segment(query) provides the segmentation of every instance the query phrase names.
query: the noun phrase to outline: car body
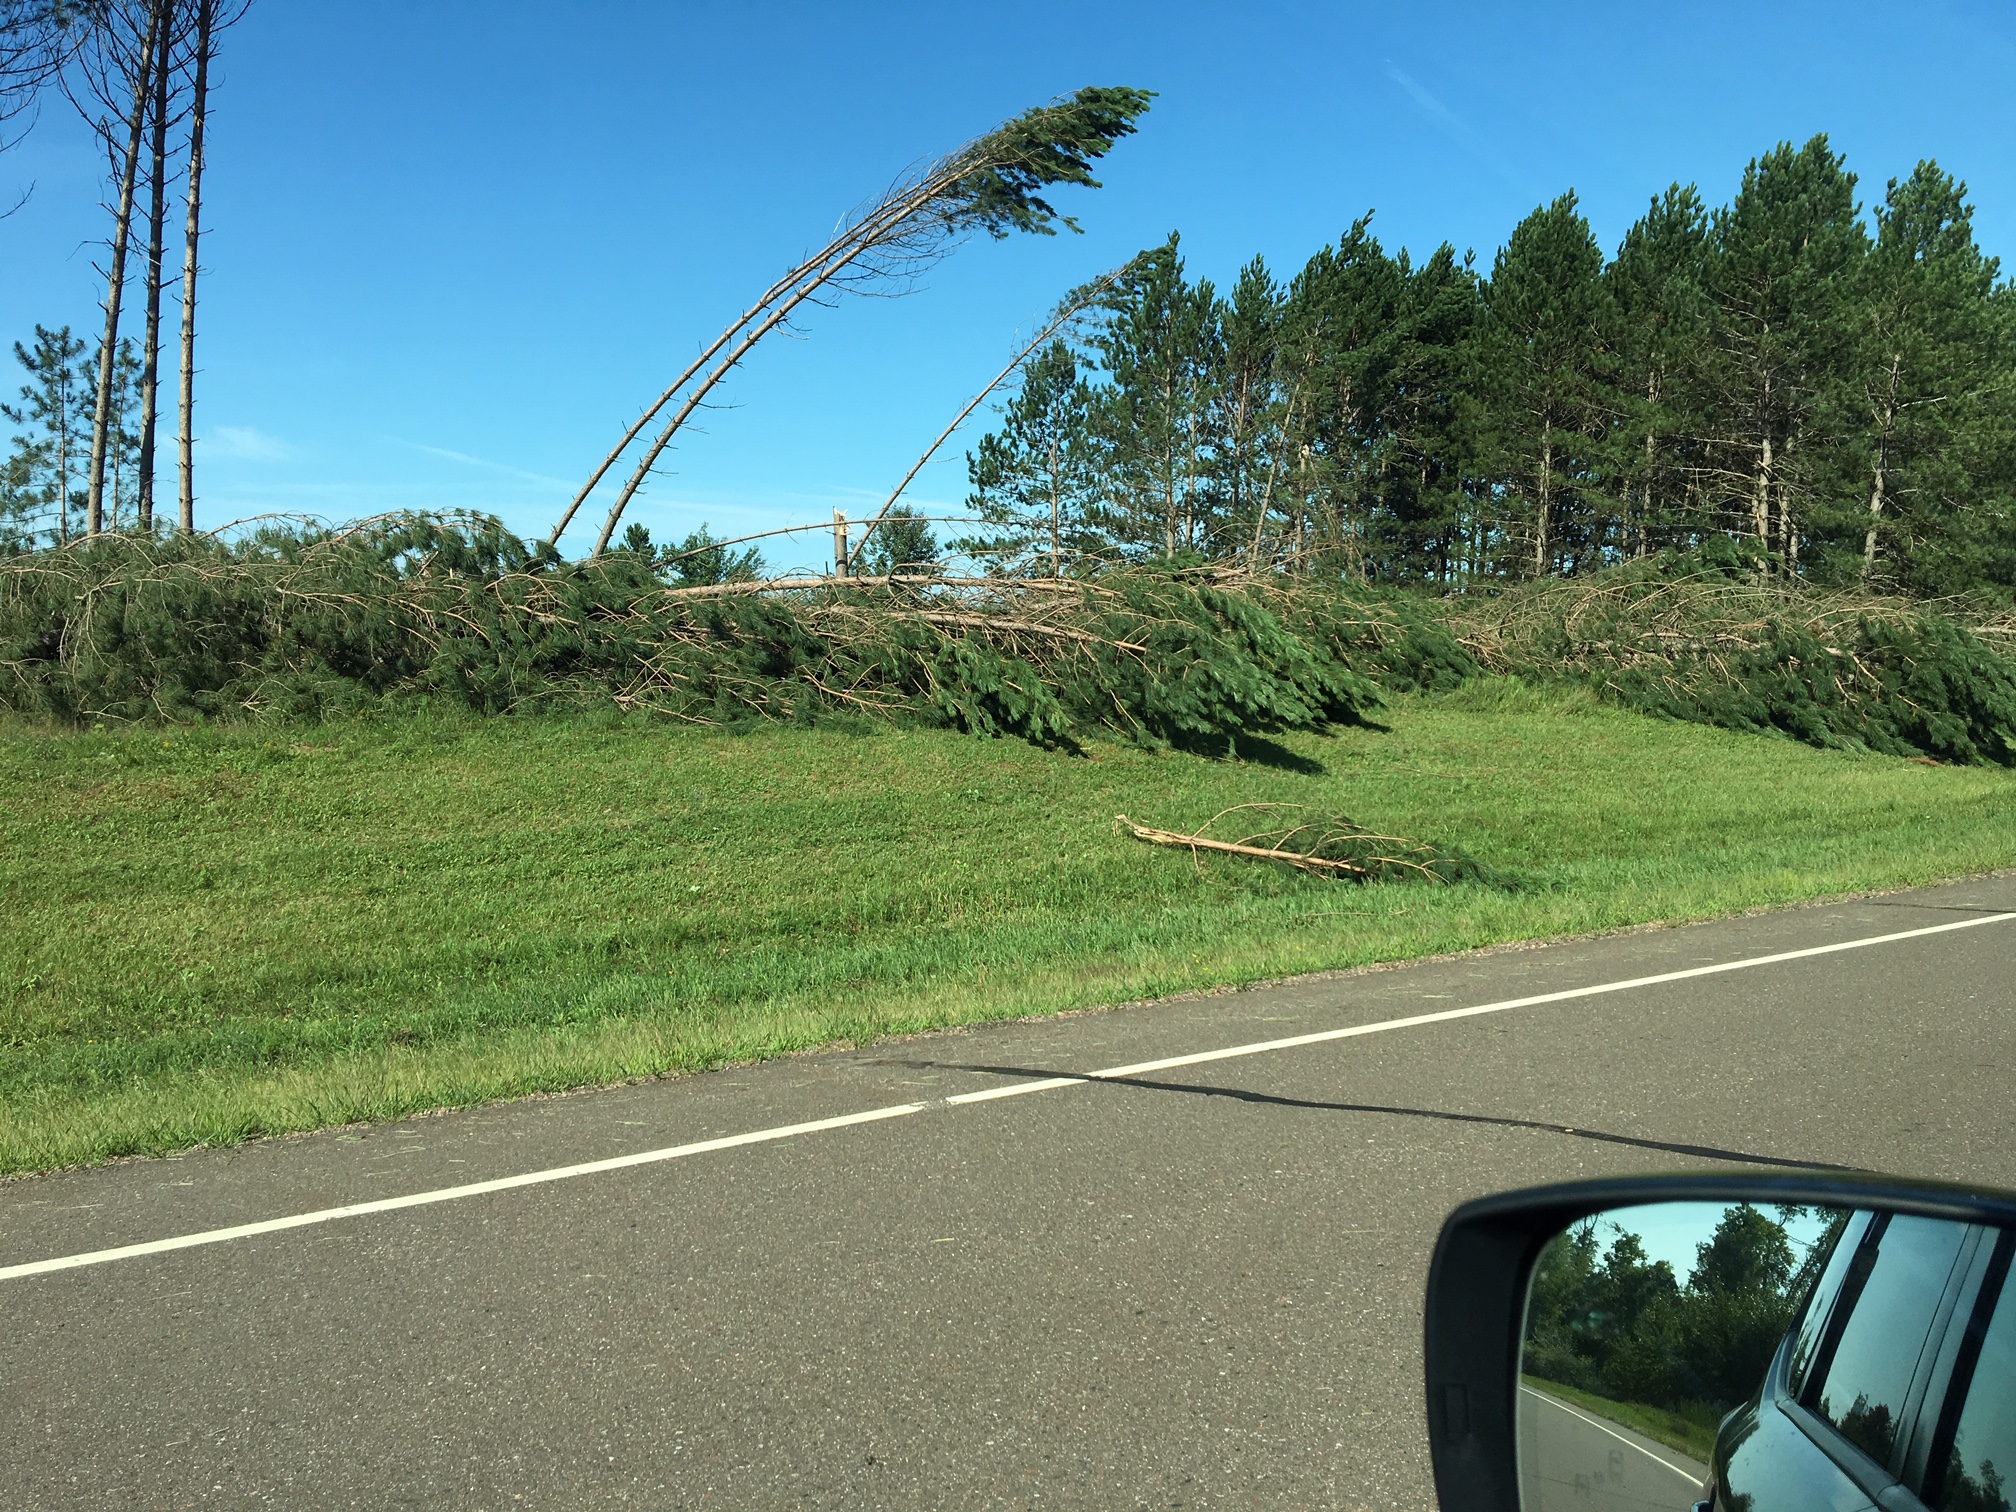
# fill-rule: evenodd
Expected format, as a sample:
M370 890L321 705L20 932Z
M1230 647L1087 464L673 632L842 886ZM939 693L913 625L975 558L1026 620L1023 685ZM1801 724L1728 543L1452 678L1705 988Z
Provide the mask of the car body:
M1886 1512L2008 1512L2004 1478L2016 1473L2016 1399L2009 1368L2016 1351L2016 1288L2006 1285L2016 1231L1950 1219L1864 1210L1849 1215L1799 1316L1775 1354L1758 1394L1724 1420L1717 1435L1709 1506L1716 1512L1851 1512L1879 1508Z

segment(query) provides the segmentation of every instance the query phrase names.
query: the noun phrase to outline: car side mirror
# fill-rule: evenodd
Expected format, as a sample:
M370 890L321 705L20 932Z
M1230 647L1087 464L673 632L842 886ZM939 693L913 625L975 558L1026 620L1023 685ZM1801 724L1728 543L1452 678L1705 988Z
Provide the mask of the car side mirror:
M1430 1445L1440 1505L1477 1512L1526 1512L1613 1507L1739 1512L1810 1508L2008 1512L2016 1492L2016 1285L2006 1285L2016 1241L2016 1197L1986 1190L1841 1174L1707 1174L1616 1179L1538 1188L1467 1202L1446 1220L1431 1262L1425 1313L1425 1374Z

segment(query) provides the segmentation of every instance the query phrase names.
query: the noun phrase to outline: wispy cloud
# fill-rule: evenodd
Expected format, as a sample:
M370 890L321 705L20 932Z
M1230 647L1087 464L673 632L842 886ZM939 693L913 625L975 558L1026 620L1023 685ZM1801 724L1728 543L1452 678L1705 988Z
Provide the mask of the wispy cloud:
M1490 140L1430 91L1388 59L1384 64L1386 74L1418 107L1475 160L1488 168L1511 187L1528 194L1535 192L1532 183L1506 160Z
M287 459L293 455L293 450L285 441L250 426L218 425L210 428L204 437L213 455L252 460L274 461Z
M452 449L407 440L395 437L387 437L392 443L430 456L511 476L522 480L558 488L573 488L574 483Z

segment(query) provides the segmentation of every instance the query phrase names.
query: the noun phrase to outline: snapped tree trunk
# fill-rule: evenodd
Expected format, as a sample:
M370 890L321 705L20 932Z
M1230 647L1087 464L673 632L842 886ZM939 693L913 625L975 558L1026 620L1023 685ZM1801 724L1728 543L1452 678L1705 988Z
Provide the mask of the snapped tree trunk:
M191 102L191 122L188 164L187 207L181 301L178 446L179 456L179 528L186 534L194 532L193 445L193 393L196 291L201 214L201 188L207 96L207 68L213 44L216 0L198 0Z
M132 106L125 123L129 132L121 161L119 190L105 304L106 324L100 347L92 452L87 487L86 534L97 535L103 527L104 485L113 417L112 406L120 314L134 198L147 107L152 87L167 0L153 0L135 73Z

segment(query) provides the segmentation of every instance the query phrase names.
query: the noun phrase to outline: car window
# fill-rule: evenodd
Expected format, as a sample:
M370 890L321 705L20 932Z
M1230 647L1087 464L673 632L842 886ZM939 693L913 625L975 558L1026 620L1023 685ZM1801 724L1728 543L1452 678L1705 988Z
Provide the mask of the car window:
M1807 1373L1829 1322L1835 1297L1841 1288L1851 1263L1875 1215L1867 1210L1849 1216L1810 1295L1801 1317L1788 1371L1788 1390L1796 1397L1804 1386Z
M1947 1220L1896 1216L1879 1230L1873 1227L1853 1262L1843 1299L1849 1308L1846 1319L1832 1324L1833 1348L1815 1365L1819 1380L1806 1388L1806 1405L1879 1464L1889 1465L1909 1391L1946 1286L1970 1229Z
M1936 1488L1928 1488L1928 1503L1939 1512L2011 1512L2012 1479L2016 1479L2016 1290L2004 1283L1971 1363L1964 1357L1973 1351L1973 1339L1962 1345L1962 1358L1955 1379L1964 1372L1967 1382L1944 1472ZM2004 1234L1991 1277L2007 1271L2011 1238Z

